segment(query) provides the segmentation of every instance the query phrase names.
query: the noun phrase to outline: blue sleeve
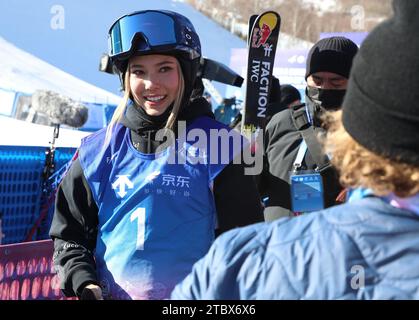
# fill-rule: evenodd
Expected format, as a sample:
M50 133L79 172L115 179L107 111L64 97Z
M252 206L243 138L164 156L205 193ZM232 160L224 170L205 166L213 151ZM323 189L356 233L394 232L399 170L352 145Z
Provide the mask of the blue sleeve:
M210 284L216 287L216 285L213 281L212 277L213 267L210 266L215 266L214 258L217 253L218 247L217 245L220 238L214 242L207 255L194 264L192 271L185 279L176 286L171 295L171 300L193 300L214 299Z
M250 264L253 264L255 253L258 255L259 242L252 241L260 230L261 224L252 225L245 228L238 228L227 232L218 237L211 247L207 254L193 266L192 272L180 283L175 288L171 295L171 299L178 300L215 300L219 299L228 300L237 300L247 295L243 291L240 271L251 268Z

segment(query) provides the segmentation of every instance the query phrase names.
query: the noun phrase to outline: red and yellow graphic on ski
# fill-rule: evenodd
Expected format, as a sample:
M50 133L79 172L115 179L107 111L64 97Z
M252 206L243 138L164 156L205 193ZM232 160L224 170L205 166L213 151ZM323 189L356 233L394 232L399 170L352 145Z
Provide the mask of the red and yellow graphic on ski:
M257 33L258 39L256 43L253 47L259 48L261 45L265 45L275 27L276 27L277 23L277 16L273 13L266 13L260 18L259 23L259 29Z

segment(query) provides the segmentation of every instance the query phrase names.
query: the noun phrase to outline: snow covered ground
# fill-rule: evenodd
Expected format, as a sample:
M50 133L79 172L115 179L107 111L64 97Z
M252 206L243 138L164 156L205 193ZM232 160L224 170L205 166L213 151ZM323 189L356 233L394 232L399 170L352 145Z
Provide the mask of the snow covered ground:
M77 101L90 102L102 104L118 104L120 97L79 79L14 46L2 38L0 38L0 115L9 115L12 113L14 100L17 92L32 94L36 89L48 90L52 90L67 96ZM53 127L38 125L10 118L4 116L0 116L0 145L31 146L49 146L53 133ZM89 134L89 132L85 132L61 128L59 137L56 142L57 147L79 147L81 138Z
M120 97L114 94L81 80L22 50L0 37L0 89L31 94L37 89L50 90L60 93L77 101L97 103L118 104ZM2 108L0 99L0 110Z
M3 146L42 146L47 147L51 145L48 143L52 141L54 129L53 127L30 123L23 121L0 115L0 126L1 130L0 139L0 148ZM56 147L71 147L75 148L79 147L82 138L90 134L90 132L81 131L61 128L59 132L59 136L55 144Z
M320 0L301 0L302 3L306 5L314 6L314 9L320 13L318 14L321 14L327 12L331 12L340 10L340 6L336 0L324 0L318 1Z

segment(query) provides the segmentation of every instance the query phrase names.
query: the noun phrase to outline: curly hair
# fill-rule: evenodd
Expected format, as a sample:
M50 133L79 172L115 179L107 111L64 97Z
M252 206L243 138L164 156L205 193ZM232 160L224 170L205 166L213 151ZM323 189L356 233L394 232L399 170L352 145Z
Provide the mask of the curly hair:
M343 126L341 119L342 115L342 110L325 114L323 120L328 129L324 143L325 151L333 156L331 161L340 173L340 181L343 186L353 188L362 186L373 190L374 194L382 196L392 193L399 197L407 197L412 196L419 192L419 167L409 164L404 163L378 155L368 150L355 141L347 132Z

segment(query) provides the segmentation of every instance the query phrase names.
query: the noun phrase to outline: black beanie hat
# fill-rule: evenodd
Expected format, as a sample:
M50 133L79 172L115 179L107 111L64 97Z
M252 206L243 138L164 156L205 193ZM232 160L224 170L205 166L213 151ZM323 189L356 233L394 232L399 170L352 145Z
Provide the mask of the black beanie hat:
M281 95L280 104L283 109L287 108L289 104L297 100L301 100L301 95L299 91L294 86L287 84L280 86Z
M305 80L312 74L318 72L332 72L348 78L352 64L353 59L358 50L357 45L349 39L344 37L330 37L319 40L309 51L306 62L306 69Z
M384 22L375 28L364 41L358 54L355 59L342 108L343 112L342 119L344 127L354 140L369 150L384 157L405 163L419 165L419 19L419 0L394 0L393 5L395 14L392 18Z

